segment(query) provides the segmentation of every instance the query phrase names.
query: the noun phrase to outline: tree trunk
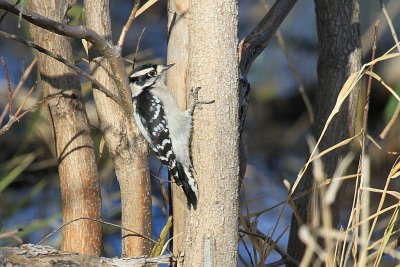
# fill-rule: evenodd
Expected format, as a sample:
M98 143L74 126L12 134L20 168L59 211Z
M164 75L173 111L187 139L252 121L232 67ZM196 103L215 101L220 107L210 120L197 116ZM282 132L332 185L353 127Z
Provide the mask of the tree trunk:
M94 94L94 99L99 118L100 124L107 146L114 162L116 174L118 179L121 191L122 215L122 226L148 237L152 236L151 211L151 195L149 170L147 156L148 148L146 143L139 133L134 124L132 114L126 114L123 108L99 91L95 89ZM109 13L109 0L85 0L84 4L87 26L111 42L111 23ZM95 50L93 46L89 46L89 52L90 66L93 76L113 93L119 96L119 91L112 73L109 61ZM123 240L122 243L122 255L125 257L131 257L150 254L151 244L148 240L141 237L129 235L127 231L122 231ZM117 64L122 64L122 57L112 59L120 62ZM124 81L128 81L127 77L122 77Z
M190 3L186 0L169 0L168 9L169 10L168 15L168 64L175 63L174 67L168 71L167 84L176 97L177 101L182 109L187 108L188 90L188 61L189 53L188 48L189 44L189 7ZM180 186L175 185L175 183L170 183L171 188L173 224L173 251L177 254L182 244L183 236L178 234L184 232L185 222L185 218L187 218L187 211L186 198Z
M319 49L318 68L318 88L315 101L316 118L313 130L313 137L318 139L329 115L335 104L339 92L350 74L359 70L361 66L361 48L359 24L359 0L343 0L337 1L315 0ZM341 141L354 135L356 112L359 88L355 88L331 123L323 139L319 149L321 151ZM298 237L299 224L293 215L288 248L288 253L299 261L304 254L304 246ZM349 151L349 147L343 147L326 155L322 159L327 177L332 177L341 156L343 156ZM308 195L295 202L299 213L304 223L309 222L309 208L310 196ZM302 192L312 188L313 178L310 170L303 178L296 192ZM339 196L332 208L333 226L337 225L339 221L341 199Z
M238 58L237 49L238 39L237 35L238 17L237 1L206 0L204 1L191 1L189 8L181 1L175 1L177 12L176 20L186 20L189 26L181 25L180 34L187 32L190 37L184 37L183 41L176 40L179 30L171 30L170 48L180 52L179 48L171 46L180 41L182 45L188 46L188 72L185 73L185 59L179 61L180 65L175 71L181 71L180 79L185 79L189 82L186 89L200 87L199 96L200 100L215 100L214 104L207 105L195 111L192 154L199 190L197 210L191 209L185 218L181 214L179 218L186 221L181 250L184 254L184 266L237 266L238 232L238 200L239 164L238 149L239 145L238 94ZM183 59L187 56L183 50ZM173 55L169 54L172 62Z
M88 217L99 220L101 216L101 205L100 192L92 140L90 134L89 124L82 97L79 79L76 73L63 64L39 52L39 67L44 97L62 92L63 97L53 99L48 101L46 105L48 109L50 124L53 128L60 181L62 199L63 217L64 223L80 217ZM63 229L63 250L85 254L99 256L101 251L101 225L97 222L85 221L74 222ZM61 55L73 63L73 54L68 38L53 33L31 25L30 30L33 40L39 45ZM57 1L31 0L28 5L32 9L41 14L54 20L66 22L66 14L68 7L68 1L63 0Z

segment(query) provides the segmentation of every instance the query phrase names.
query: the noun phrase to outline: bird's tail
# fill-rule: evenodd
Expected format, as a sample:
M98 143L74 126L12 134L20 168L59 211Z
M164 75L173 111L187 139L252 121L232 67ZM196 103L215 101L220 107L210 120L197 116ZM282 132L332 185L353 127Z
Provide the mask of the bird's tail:
M183 166L182 165L181 163L177 162L177 166L179 178L183 190L186 196L188 203L187 203L189 207L192 206L195 210L197 206L197 185L193 177L191 170Z

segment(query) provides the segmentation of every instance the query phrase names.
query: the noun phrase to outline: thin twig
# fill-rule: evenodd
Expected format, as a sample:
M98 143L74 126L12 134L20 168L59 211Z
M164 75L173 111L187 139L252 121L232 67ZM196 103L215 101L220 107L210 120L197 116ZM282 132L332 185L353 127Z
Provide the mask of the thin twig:
M28 113L32 111L32 110L36 108L41 104L53 98L62 96L62 93L59 93L45 98L33 105L17 117L14 116L10 116L9 120L5 125L1 127L0 132L0 137L9 131L11 127L14 123L18 121Z
M33 68L36 64L39 58L35 57L28 67L27 67L18 84L14 90L13 93L12 98L15 98L17 94L20 90L29 76ZM0 117L0 124L1 126L7 112L8 107L9 109L9 103L7 103Z
M1 23L8 13L8 11L4 12L4 13L0 18L0 23ZM13 5L16 6L19 4L20 0L16 0L18 1Z
M272 248L284 258L288 259L288 261L294 264L298 264L296 260L294 259L289 255L282 249L278 246L277 242L276 242L269 237L268 237L258 230L257 233L251 232L243 229L239 229L239 232L244 234L256 237L262 239L262 240L267 242L270 246L275 246Z
M368 80L366 96L366 102L364 107L363 122L362 141L362 143L361 162L366 152L366 146L368 127L367 129L368 123L368 115L369 111L370 97L372 81L372 77L370 76L369 75ZM379 22L378 20L375 24L375 28L373 46L372 51L371 60L372 62L375 58L377 46L377 41L379 26ZM371 67L370 71L373 72L374 65L371 65Z
M67 66L90 81L91 82L98 87L97 89L104 93L105 95L113 100L120 105L123 106L122 103L118 97L111 92L93 77L74 65L74 64L70 62L64 58L59 54L54 53L30 41L24 39L18 36L1 31L0 32L0 36L22 43L37 50L38 51L47 55L66 65Z
M287 61L289 69L291 70L297 82L299 87L299 91L307 110L308 116L311 124L315 123L314 122L314 113L312 105L310 100L305 91L305 87L303 79L302 79L299 71L291 57L287 46L280 31L276 31L276 37L278 41L278 42L282 49Z
M123 46L127 33L129 30L135 18L135 16L139 8L140 2L140 0L135 0L135 3L130 15L126 23L123 28L118 41L117 45L120 50L121 52L123 47Z
M87 220L101 223L107 225L115 227L126 231L131 233L136 236L146 239L155 244L159 243L158 242L149 237L143 235L137 232L124 227L119 225L107 222L97 219L85 217L81 217L72 220L65 223L61 226L56 229L39 241L36 245L39 245L50 237L64 228L70 224L80 220Z
M121 106L126 116L131 119L132 109L131 101L129 97L131 90L129 86L128 79L122 60L120 60L120 52L113 44L91 29L81 25L74 26L52 20L28 9L21 10L20 8L11 4L4 0L0 0L0 9L6 10L16 15L22 12L22 17L29 22L42 28L64 36L75 38L84 39L91 43L99 53L105 56L109 60L111 69L114 75L112 78L115 80L120 97L121 95L121 99L119 102L119 98L112 99L118 103L118 104L123 103ZM111 98L111 94L107 96Z
M137 54L139 50L140 45L142 38L143 35L146 29L146 28L145 26L142 30L141 34L139 36L137 43L135 52L133 60L132 69L136 68L135 67L136 62L137 58Z
M11 83L8 70L7 65L2 56L0 59L1 64L2 63L6 78L7 82L8 101L9 115L12 116L12 98L13 100L12 94Z
M148 1L139 9L135 15L135 18L139 17L142 13L143 13L154 4L159 1L157 0L150 0Z
M15 117L18 117L21 111L25 105L26 103L33 91L36 87L38 82L36 81L29 91L28 92L28 93L25 98L23 102L15 114Z

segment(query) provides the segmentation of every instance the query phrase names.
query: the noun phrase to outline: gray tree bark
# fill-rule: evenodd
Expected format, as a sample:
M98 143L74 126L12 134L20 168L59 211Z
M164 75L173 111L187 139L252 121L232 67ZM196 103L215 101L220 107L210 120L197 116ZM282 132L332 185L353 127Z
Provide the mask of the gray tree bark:
M174 244L175 253L180 252L184 257L184 266L237 266L238 230L238 200L239 166L238 149L239 145L238 92L238 61L237 46L238 42L237 31L237 1L205 0L207 1L170 1L170 16L169 62L177 64L177 68L169 75L169 85L179 86L178 100L184 105L187 97L187 92L190 88L201 87L199 94L200 99L209 100L216 100L214 104L203 106L203 110L195 110L192 154L199 190L197 210L183 211L186 200L174 199L173 204L180 200L179 211L174 205L174 233L183 232L182 245ZM182 221L186 223L184 229ZM176 14L174 19L174 10Z
M38 53L40 77L45 97L62 92L64 97L49 100L46 105L49 113L49 121L54 133L56 153L57 157L62 199L63 217L64 223L80 217L88 217L99 220L101 216L101 207L100 192L92 140L90 134L89 124L82 97L79 79L76 73L63 64L43 54ZM99 256L101 251L101 226L98 222L88 221L78 221L68 226L63 229L63 243L62 248L66 251ZM33 40L39 45L63 56L73 63L73 54L68 38L53 33L38 27L31 25L30 32ZM66 22L66 14L68 7L68 1L63 0L57 1L32 0L27 3L30 8L43 15L57 21Z
M134 123L132 114L126 114L124 109L112 100L96 89L94 92L94 99L99 118L101 128L108 148L113 160L117 177L120 185L121 192L122 214L122 226L150 238L152 233L151 212L151 200L150 179L147 155L149 150L146 143L139 133ZM85 0L84 4L87 26L111 42L111 24L109 12L109 0ZM90 66L93 76L113 93L127 99L131 104L131 96L119 94L120 90L116 87L116 79L120 79L127 84L128 80L127 75L124 77L114 77L110 66L111 62L95 50L93 46L89 46L89 52ZM122 231L123 240L122 243L122 255L125 257L131 257L150 254L151 244L148 240L141 237L129 235L127 231ZM114 65L123 65L121 57L111 59L115 60Z
M329 115L335 104L339 92L350 74L359 70L361 66L361 48L359 22L359 0L341 0L337 1L321 0L315 0L316 9L319 53L318 62L318 88L315 101L315 108L316 116L313 131L314 138L318 139ZM357 87L351 93L339 112L333 120L326 133L319 148L320 151L336 144L341 141L354 135L359 88ZM288 254L300 261L304 253L305 246L298 238L299 223L293 215L288 247ZM340 158L349 151L350 147L343 147L326 155L322 159L327 177L332 177ZM310 221L310 196L309 194L295 202L302 221L306 223ZM314 180L310 171L303 177L296 192L303 192L311 188ZM339 221L341 202L342 198L338 197L332 207L333 225L336 226Z

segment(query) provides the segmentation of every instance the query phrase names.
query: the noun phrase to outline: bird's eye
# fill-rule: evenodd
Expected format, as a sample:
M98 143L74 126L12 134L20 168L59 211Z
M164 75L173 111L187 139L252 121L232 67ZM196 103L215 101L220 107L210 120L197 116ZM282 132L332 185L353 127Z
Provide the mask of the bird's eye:
M148 75L150 77L155 77L156 76L156 72L153 70L149 72Z

